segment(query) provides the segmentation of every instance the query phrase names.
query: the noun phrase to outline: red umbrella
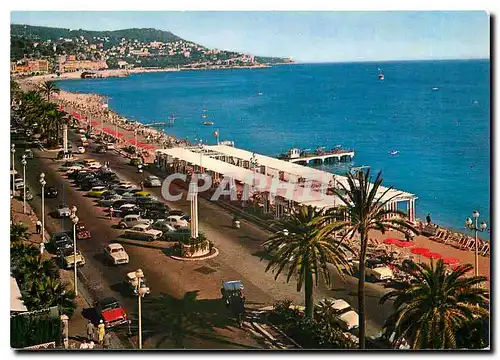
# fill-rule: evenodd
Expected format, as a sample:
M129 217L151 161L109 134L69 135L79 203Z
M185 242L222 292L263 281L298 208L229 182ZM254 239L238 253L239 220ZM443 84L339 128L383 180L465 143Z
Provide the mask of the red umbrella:
M437 259L442 258L442 255L438 253L434 253L428 252L430 253L425 253L422 255L430 259Z
M452 257L445 257L447 258L443 258L443 262L446 264L452 265L457 264L461 263L460 262L460 259L459 259Z
M136 140L135 139L131 139L127 141L129 142L129 143L133 145L136 145Z
M399 239L391 238L387 238L382 242L385 244L394 245L392 244L397 244L401 241Z
M396 246L401 247L410 247L414 246L414 243L413 242L405 241L398 241L396 244Z
M428 253L431 251L425 248L419 247L415 247L417 248L413 248L409 251L411 251L411 253L419 255L424 255L422 254Z

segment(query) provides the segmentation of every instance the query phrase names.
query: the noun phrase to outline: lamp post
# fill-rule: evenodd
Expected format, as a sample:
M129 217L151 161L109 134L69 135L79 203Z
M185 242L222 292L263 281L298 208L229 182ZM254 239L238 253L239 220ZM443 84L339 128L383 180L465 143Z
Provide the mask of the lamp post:
M138 306L138 325L139 329L138 338L138 345L139 349L142 349L142 318L141 299L146 295L147 291L146 287L141 287L142 280L144 277L143 271L141 269L137 269L139 270L136 270L135 274L137 278L137 284Z
M72 206L72 213L71 219L73 223L73 244L74 258L74 262L73 267L74 265L74 287L75 295L78 296L77 283L77 264L76 257L77 253L76 240L76 226L79 221L79 219L76 215L76 206Z
M26 166L27 162L26 159L26 155L23 154L21 163L23 166L23 213L26 214Z
M39 181L41 186L42 206L42 232L41 230L42 236L42 242L45 243L45 221L44 202L44 188L46 184L46 181L44 180L45 176L45 174L41 172Z
M474 210L472 214L474 219L474 221L469 217L466 218L465 225L468 229L474 232L475 240L475 276L479 276L478 261L478 231L482 232L486 230L487 226L486 222L482 221L479 227L478 224L478 220L480 213L476 210Z
M16 150L15 149L15 144L13 144L11 145L12 161L12 196L14 196L15 190L15 162L14 164L15 159L14 158Z

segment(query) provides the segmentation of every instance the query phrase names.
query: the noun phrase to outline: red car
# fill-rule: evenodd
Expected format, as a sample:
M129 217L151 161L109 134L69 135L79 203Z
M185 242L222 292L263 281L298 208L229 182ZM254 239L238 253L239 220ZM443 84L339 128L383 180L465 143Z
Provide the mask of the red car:
M95 307L99 320L103 320L106 328L107 329L118 326L124 324L128 322L127 315L116 299L112 298L106 298L95 303Z
M80 240L87 239L91 238L91 233L86 229L84 224L82 223L77 223L76 228L76 234L77 240Z

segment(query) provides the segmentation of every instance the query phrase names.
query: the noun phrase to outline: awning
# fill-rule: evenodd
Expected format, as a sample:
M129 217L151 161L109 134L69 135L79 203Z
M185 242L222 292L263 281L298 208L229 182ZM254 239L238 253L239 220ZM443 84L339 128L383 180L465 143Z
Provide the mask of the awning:
M15 278L11 276L10 280L11 306L10 304L11 310L9 311L16 312L24 312L28 311L28 310L21 299L21 293Z

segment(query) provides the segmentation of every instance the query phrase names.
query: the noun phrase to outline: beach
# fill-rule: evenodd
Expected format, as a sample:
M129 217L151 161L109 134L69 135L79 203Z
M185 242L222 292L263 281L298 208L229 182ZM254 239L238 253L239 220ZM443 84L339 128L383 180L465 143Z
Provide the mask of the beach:
M82 118L82 127L91 122L95 130L100 131L107 129L113 132L116 128L121 135L118 140L120 145L130 144L135 138L134 132L137 131L137 142L148 145L148 150L144 152L145 162L153 162L155 149L173 146L184 146L189 145L188 141L179 139L170 134L150 128L136 121L130 121L103 106L106 102L104 97L94 94L79 94L61 90L60 94L54 96L54 101L63 106L64 110L70 114L78 113ZM424 247L435 253L438 253L444 257L453 257L459 259L461 263L467 263L474 264L474 251L460 250L452 246L435 241L426 236L418 235L413 240L416 247ZM404 235L391 232L382 233L373 231L370 235L374 243L382 244L384 239L392 237L404 240ZM490 256L479 256L479 274L490 277ZM35 77L37 78L26 79L20 82L22 89L35 88L48 78L45 77ZM408 249L396 249L405 256L417 259L416 255L411 254ZM427 258L421 256L421 261L430 262Z

